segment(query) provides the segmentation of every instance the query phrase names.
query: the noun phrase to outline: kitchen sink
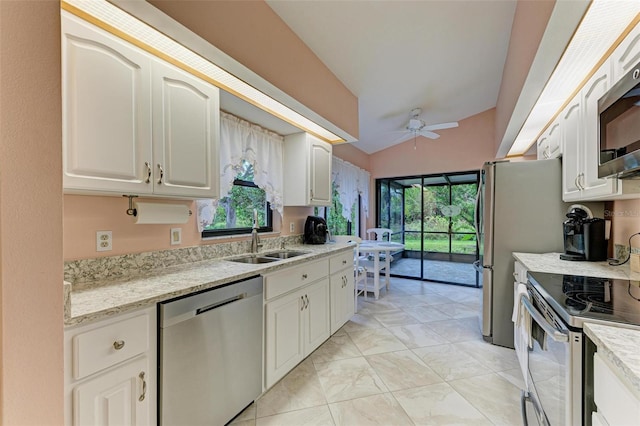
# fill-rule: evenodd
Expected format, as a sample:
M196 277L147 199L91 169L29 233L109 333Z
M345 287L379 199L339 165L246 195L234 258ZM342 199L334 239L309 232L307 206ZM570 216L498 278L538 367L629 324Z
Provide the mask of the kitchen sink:
M298 251L278 251L276 252L266 253L262 255L262 256L270 258L281 259L287 259L303 255L308 254L308 252Z
M254 264L259 264L275 262L281 259L277 258L267 257L262 256L250 255L249 256L237 257L238 258L226 259L233 262L241 263Z

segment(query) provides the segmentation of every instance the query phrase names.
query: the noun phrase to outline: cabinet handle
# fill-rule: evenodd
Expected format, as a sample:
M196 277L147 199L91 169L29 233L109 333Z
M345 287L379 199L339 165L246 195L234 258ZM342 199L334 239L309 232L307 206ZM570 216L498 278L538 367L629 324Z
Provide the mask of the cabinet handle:
M301 310L302 312L305 308L305 305L304 296L299 297L301 298L302 305L301 306Z
M139 397L138 399L140 402L144 401L145 397L146 397L147 385L145 378L145 372L143 371L139 373L139 378L141 379L142 383L142 393Z
M310 198L313 199L314 197L313 189L310 189Z
M580 179L579 180L582 191L583 190L587 189L586 188L584 184L584 173L581 173L580 175Z
M347 263L346 259L345 261L344 259L342 262L343 265L346 265Z
M145 162L145 166L147 170L147 176L145 180L145 183L149 184L151 180L152 171L151 166L149 162Z
M120 350L125 346L125 342L122 340L118 340L113 343L114 350Z
M158 184L162 184L163 177L164 175L164 171L162 166L158 162L157 166L159 170L159 178L157 182Z
M309 304L309 300L307 295L305 294L306 305L305 308L308 308Z
M302 274L302 278L303 280L308 278L308 276L305 272L305 274Z
M519 276L517 272L514 272L513 275L515 279L516 277L516 281L517 280Z

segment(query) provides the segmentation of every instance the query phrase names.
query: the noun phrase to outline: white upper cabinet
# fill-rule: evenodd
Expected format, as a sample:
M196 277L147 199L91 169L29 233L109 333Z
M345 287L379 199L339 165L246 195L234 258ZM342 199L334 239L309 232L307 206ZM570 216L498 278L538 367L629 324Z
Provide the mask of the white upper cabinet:
M614 82L618 81L631 70L634 66L640 62L640 25L636 25L636 26L614 51L611 57L613 69L613 74Z
M153 152L155 173L154 190L155 194L213 198L218 196L218 187L217 183L218 167L219 93L217 88L169 64L155 60L153 64Z
M560 117L555 122L550 125L540 137L537 143L537 158L542 159L559 158L562 154L562 150L560 124Z
M580 200L580 187L579 180L581 176L583 164L580 134L581 130L580 126L581 122L581 95L579 92L567 106L560 116L562 123L561 127L563 144L562 170L563 182L563 201Z
M152 192L150 173L152 132L151 127L150 70L150 59L146 54L104 31L98 30L76 17L64 13L62 41L63 131L63 176L65 189L119 191L144 194Z
M299 133L285 137L284 154L284 206L325 206L331 204L332 194L331 176L332 164L332 145L306 133Z
M65 192L117 194L134 194L192 198L213 198L218 196L219 92L217 88L72 15L62 12L63 133L63 182Z

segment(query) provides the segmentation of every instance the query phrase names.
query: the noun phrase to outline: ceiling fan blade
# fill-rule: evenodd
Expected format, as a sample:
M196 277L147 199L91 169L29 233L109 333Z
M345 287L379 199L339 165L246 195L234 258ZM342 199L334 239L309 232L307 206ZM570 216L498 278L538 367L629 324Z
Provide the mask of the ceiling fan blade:
M443 123L424 126L422 130L440 130L454 128L459 126L458 122L446 122L448 123Z
M437 139L441 136L440 135L434 132L428 130L424 130L423 128L423 130L419 132L419 134L427 138L432 139Z
M406 132L405 130L404 134L397 138L393 140L390 144L391 145L393 145L401 143L409 140L417 136L410 132Z

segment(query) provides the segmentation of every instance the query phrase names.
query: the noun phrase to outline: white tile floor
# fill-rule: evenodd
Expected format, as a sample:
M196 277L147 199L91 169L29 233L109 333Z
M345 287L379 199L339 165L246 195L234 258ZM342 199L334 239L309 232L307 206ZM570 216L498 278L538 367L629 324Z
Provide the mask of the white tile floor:
M347 324L237 418L232 424L245 426L282 425L445 425L462 424L485 425L521 425L519 398L521 377L514 351L485 343L482 339L480 327L482 289L392 278L390 292L382 291L379 299L359 300L359 311Z

